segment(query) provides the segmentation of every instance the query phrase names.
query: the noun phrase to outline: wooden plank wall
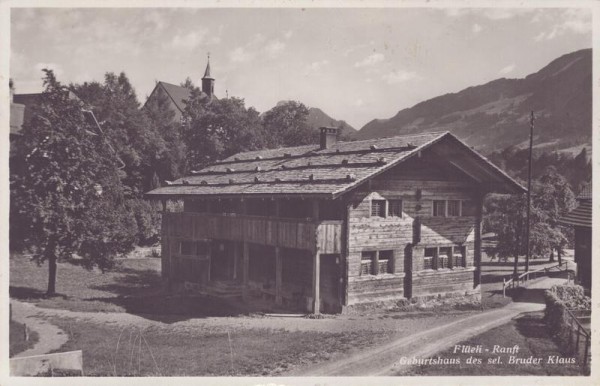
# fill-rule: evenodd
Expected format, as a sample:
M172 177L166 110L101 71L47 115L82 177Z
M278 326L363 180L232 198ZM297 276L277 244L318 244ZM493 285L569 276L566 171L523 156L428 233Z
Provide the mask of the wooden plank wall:
M421 240L419 246L449 246L461 244L466 247L466 267L473 267L473 249L475 218L473 210L477 196L477 186L471 181L453 171L442 170L427 162L419 166L415 160L415 165L408 165L402 169L393 169L373 179L368 189L352 194L349 217L348 280L348 304L369 300L386 299L392 296L402 297L404 288L405 251L412 246L414 218L419 217L421 221ZM360 276L361 252L372 250L394 250L394 274L374 276ZM433 285L441 282L441 288L451 292L463 287L472 289L473 273L459 272L458 268L456 273L449 271L440 271L439 275L418 277L413 284L414 288L426 288L429 282ZM371 217L371 199L401 199L403 203L403 217ZM463 212L469 216L444 218L432 216L433 200L463 200ZM414 251L412 258L413 271L423 270L423 247ZM416 195L419 188L421 196L419 200ZM419 296L419 289L413 296Z
M341 247L341 221L327 221L320 223L309 221L293 219L277 219L254 216L231 216L215 214L177 212L179 213L164 213L163 218L163 238L167 237L193 241L195 240L214 239L237 241L245 241L257 244L308 250L313 252L317 247L321 253L340 253Z
M457 292L467 292L473 290L473 285L475 270L473 267L459 270L422 271L414 273L412 279L412 285L413 296L425 296Z

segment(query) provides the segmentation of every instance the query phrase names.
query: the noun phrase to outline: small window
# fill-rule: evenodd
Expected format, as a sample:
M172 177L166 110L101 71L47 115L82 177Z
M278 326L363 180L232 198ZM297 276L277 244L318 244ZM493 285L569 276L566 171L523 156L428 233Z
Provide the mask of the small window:
M372 200L371 203L371 216L374 217L385 217L385 214L386 200Z
M381 250L383 251L379 251L379 274L388 273L393 273L393 263L394 257L393 250Z
M424 264L423 269L434 269L433 265L435 256L437 253L437 248L425 248L424 253Z
M446 215L446 201L442 200L434 200L433 203L433 216L436 217L445 217Z
M447 215L450 217L457 217L461 215L461 202L458 200L448 200L447 203Z
M388 205L388 215L392 217L402 217L402 212L403 208L402 204L402 200L389 200Z
M438 269L450 268L449 264L452 254L452 247L441 247L439 250L437 266Z
M375 259L375 251L363 251L361 257L361 262L360 275L362 276L369 275L373 275L374 271L373 263Z
M464 267L465 265L465 260L466 250L465 246L456 246L453 248L452 263L452 268L459 267Z

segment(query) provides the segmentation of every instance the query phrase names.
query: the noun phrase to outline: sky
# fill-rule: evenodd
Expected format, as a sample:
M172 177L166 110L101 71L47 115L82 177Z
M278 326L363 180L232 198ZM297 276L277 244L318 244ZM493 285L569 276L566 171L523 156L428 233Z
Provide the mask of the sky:
M12 8L11 13L11 43L10 74L18 93L40 92L42 88L42 68L52 68L64 84L103 80L105 72L126 72L142 104L158 80L178 84L189 77L200 86L209 53L216 96L238 96L262 113L282 100L298 100L310 107L318 107L335 119L343 119L357 129L372 120L392 117L400 110L430 98L488 82L501 77L520 78L537 71L559 56L591 46L591 10L584 8L397 8L375 9L272 8L268 9L210 8Z

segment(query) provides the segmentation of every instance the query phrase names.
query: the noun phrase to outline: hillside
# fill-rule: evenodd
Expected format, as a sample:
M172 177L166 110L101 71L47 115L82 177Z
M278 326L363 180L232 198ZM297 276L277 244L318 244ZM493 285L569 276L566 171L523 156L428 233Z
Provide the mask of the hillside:
M511 146L526 146L529 132L529 113L534 109L537 119L535 123L537 147L554 150L570 148L591 142L592 110L592 49L585 49L562 56L537 72L522 79L498 79L491 82L434 98L400 111L393 118L372 120L354 135L358 139L365 139L423 132L448 130L480 151L487 153Z
M354 136L356 133L356 129L355 129L344 121L342 120L335 120L318 108L310 107L307 121L311 127L316 128L325 126L340 127L342 135Z
M356 129L351 126L343 120L337 120L331 117L320 109L315 107L308 107L307 105L308 109L308 113L307 122L309 126L315 129L322 127L337 127L341 128L341 134L347 137L353 138L356 133ZM282 100L275 105L278 106L290 101Z

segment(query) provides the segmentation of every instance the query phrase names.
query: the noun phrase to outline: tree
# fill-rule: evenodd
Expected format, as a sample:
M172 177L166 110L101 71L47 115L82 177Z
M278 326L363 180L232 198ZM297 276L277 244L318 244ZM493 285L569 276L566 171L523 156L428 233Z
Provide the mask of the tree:
M24 166L21 172L11 173L11 227L15 226L21 231L20 236L38 264L48 261L49 272L47 293L52 296L56 291L57 260L70 260L75 253L81 256L83 264L87 267L99 266L103 270L111 266L115 255L127 252L131 247L132 231L136 224L123 207L123 190L117 170L117 158L109 150L104 136L95 134L95 130L83 116L81 102L69 98L68 90L59 83L51 70L44 70L45 74L41 108L35 112L28 124L23 127L23 135L17 141L15 155Z
M219 159L225 158L239 152L261 149L265 147L265 137L258 113L253 107L246 109L243 99L237 98L216 99L208 100L205 95L193 91L186 108L186 118L189 124L185 132L185 139L188 149L188 160L191 168L200 168Z
M302 103L294 101L280 103L275 107L265 113L262 119L265 131L268 135L268 144L269 148L296 146L317 143L319 142L318 132L308 125L307 120L309 112L307 107Z
M183 139L182 126L181 122L175 121L175 112L172 110L169 97L159 88L153 98L149 99L145 105L143 110L153 131L157 133L161 138L165 146L160 148L162 151L155 153L153 158L151 158L153 174L152 179L156 176L159 181L170 180L176 179L184 175L187 171L187 164L186 159L187 147ZM151 180L150 189L154 188Z
M134 90L125 73L120 73L118 76L110 72L105 75L104 83L100 84L96 82L86 83L79 85L71 85L71 89L86 103L87 107L93 111L109 141L115 149L125 165L122 171L122 179L125 186L127 196L140 198L148 190L156 162L157 155L162 156L167 150L166 144L158 131L158 126L150 123L146 115L141 109Z
M553 250L558 251L560 257L563 250L570 240L569 230L561 226L558 222L561 216L573 208L575 204L574 196L566 179L557 172L555 168L549 167L545 172L532 186L532 197L530 243L532 256L537 257L552 255ZM517 270L518 257L525 254L528 248L525 244L526 236L526 200L524 195L493 195L486 201L485 229L497 233L498 241L495 251L499 257L505 258L511 256L515 258L515 274Z

